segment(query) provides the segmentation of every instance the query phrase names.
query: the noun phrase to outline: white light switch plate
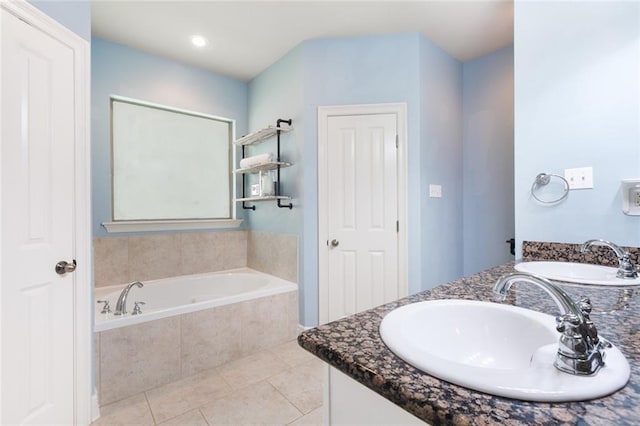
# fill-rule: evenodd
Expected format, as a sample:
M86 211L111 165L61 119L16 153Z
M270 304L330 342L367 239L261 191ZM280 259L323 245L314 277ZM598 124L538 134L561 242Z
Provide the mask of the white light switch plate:
M582 168L565 169L564 174L565 179L568 181L570 189L589 189L593 188L593 167L585 167Z
M430 184L429 187L429 197L436 198L441 198L442 196L442 187L443 186L439 185Z

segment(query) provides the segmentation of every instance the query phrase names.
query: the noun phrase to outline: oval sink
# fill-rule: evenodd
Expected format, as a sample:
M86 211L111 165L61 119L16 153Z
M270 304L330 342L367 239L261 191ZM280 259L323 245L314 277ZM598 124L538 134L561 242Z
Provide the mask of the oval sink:
M490 394L528 401L578 401L596 398L607 395L625 386L630 376L629 364L617 348L613 347L606 350L605 366L593 376L578 376L559 371L554 365L559 336L553 316L522 308L489 302L454 300L437 300L415 303L401 307L389 313L380 324L380 335L391 351L408 363L433 376L452 383Z
M543 261L520 262L513 267L518 271L534 274L554 280L584 284L600 285L621 286L629 286L640 285L640 278L631 279L619 278L616 276L617 268L609 267L598 265L563 262Z

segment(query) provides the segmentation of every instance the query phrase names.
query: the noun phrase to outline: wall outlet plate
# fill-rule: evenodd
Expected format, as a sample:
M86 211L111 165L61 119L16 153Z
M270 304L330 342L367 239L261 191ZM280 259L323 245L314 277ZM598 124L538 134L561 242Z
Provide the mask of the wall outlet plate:
M250 186L250 190L251 196L261 196L261 184L259 183L255 183L257 184L251 184Z
M564 176L569 184L569 189L593 189L593 167L584 167L580 168L564 169Z
M629 215L640 216L640 179L627 179L622 181L622 202L623 204L622 209L624 214Z

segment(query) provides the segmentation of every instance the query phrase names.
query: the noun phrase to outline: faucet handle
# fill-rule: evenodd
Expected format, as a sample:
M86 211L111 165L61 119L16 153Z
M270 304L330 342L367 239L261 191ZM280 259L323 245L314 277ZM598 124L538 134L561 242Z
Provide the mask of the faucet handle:
M616 276L619 278L636 278L638 275L639 266L633 264L630 258L630 253L626 250L623 255L619 260L619 268Z
M110 304L109 300L98 300L97 303L102 303L104 304L101 311L101 314L107 314L112 312L109 304Z
M137 315L142 313L142 311L140 305L144 305L145 303L146 302L141 302L135 301L133 311L131 315Z
M584 297L580 300L579 305L579 307L583 315L587 318L589 318L589 316L592 310L592 305L589 298L588 297Z
M580 324L581 320L578 316L570 313L565 314L557 316L556 319L556 328L558 332L563 333L567 330L567 324L573 329Z

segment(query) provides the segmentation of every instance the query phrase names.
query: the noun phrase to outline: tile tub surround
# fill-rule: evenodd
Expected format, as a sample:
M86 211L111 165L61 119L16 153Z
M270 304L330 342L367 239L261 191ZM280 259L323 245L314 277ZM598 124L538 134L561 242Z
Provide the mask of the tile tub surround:
M182 233L117 237L101 237L93 239L94 257L94 286L99 287L127 283L137 280L142 281L177 276L239 268L247 266L247 231L231 231L229 232Z
M247 241L247 266L252 269L257 270L296 283L298 282L298 240L296 235L278 234L263 232L249 231Z
M514 272L512 262L379 307L344 319L303 332L297 339L300 345L323 360L429 424L476 425L500 424L513 425L527 425L588 424L615 425L638 424L640 415L640 287L636 287L627 308L604 314L602 307L615 305L622 289L562 284L562 288L574 298L585 296L590 297L595 309L591 316L601 335L617 346L628 359L631 369L631 378L626 387L609 396L592 401L563 403L534 403L493 396L454 385L421 372L394 355L381 340L379 330L380 321L387 313L400 306L425 300L456 299L494 301L492 289L497 279L504 273ZM536 286L515 284L505 302L555 315L558 311L549 296Z
M543 261L547 260L580 263L588 263L614 267L618 267L618 260L614 253L610 248L599 246L591 246L589 253L580 253L581 244L559 243L551 242L523 241L522 250L522 256L523 260L532 261ZM640 248L636 247L621 247L629 251L631 260L635 264L640 263Z
M297 291L284 293L217 307L104 331L97 333L99 401L102 406L173 381L259 352L266 348L295 339L297 333L298 315Z

